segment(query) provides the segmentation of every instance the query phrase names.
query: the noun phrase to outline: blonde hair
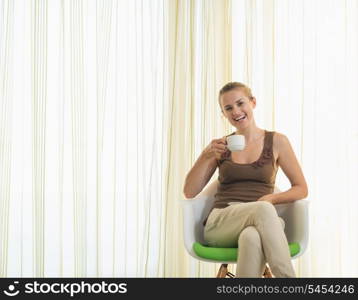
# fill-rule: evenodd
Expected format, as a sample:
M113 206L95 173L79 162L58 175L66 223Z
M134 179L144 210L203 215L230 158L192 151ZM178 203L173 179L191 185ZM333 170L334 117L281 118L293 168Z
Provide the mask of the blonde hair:
M220 99L223 94L230 91L234 89L240 89L248 96L250 100L253 98L252 93L250 88L244 84L239 82L230 82L226 84L220 89L219 94L218 101L221 108L221 104Z

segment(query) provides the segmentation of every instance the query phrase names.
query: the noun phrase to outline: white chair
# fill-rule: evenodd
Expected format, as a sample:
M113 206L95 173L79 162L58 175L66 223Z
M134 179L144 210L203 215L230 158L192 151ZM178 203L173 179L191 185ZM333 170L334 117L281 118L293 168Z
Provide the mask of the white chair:
M236 257L229 260L219 260L205 257L198 249L198 247L205 247L205 242L203 236L204 227L203 222L208 215L215 199L215 195L219 181L216 180L207 187L197 196L191 199L182 200L183 211L184 239L186 249L191 256L199 260L209 262L218 263L222 264L218 273L217 277L234 276L226 270L228 264L236 263ZM291 250L292 259L297 258L303 254L307 248L308 238L308 200L298 200L293 202L285 204L279 204L275 205L278 214L285 222L285 232L289 245L298 245L295 252ZM264 275L266 277L273 277L269 268L267 266ZM275 187L275 193L280 192ZM216 250L225 249L226 248L217 248ZM236 248L229 248L234 251Z

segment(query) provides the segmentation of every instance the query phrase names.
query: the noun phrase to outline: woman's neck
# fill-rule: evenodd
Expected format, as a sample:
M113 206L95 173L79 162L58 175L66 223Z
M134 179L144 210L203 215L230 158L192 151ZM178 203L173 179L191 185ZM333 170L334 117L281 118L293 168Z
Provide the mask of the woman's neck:
M237 129L236 134L244 135L246 143L248 144L258 139L263 135L264 131L263 129L259 128L256 126L251 126L242 130L238 130Z

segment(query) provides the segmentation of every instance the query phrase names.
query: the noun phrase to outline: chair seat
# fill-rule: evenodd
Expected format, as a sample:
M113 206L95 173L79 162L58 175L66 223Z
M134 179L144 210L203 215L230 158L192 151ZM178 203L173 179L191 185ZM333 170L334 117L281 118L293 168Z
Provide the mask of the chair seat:
M208 259L216 261L237 261L238 249L239 248L227 248L211 247L203 245L197 242L195 242L193 246L194 251L196 255L202 258ZM300 247L299 243L289 243L289 247L291 256L292 257L299 253L300 249Z

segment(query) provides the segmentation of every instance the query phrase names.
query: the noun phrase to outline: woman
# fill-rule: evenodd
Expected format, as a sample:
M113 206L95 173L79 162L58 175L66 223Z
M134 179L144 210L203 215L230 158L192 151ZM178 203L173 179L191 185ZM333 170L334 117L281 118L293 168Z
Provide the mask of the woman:
M305 198L308 192L305 178L287 137L281 133L267 131L258 127L255 122L253 111L256 106L256 99L252 95L250 88L241 83L233 82L226 84L219 92L219 103L223 114L236 129L233 134L245 135L245 147L242 151L230 152L227 147L226 138L214 139L203 151L186 177L184 189L184 193L187 198L193 198L202 190L211 178L217 167L219 168L219 184L213 208L206 221L204 232L204 238L209 245L220 247L240 247L236 273L237 277L261 277L267 261L275 277L296 277L292 265L287 241L284 231L284 222L277 214L273 204L285 203ZM284 192L273 194L275 183L275 178L279 166L291 182L291 188Z

